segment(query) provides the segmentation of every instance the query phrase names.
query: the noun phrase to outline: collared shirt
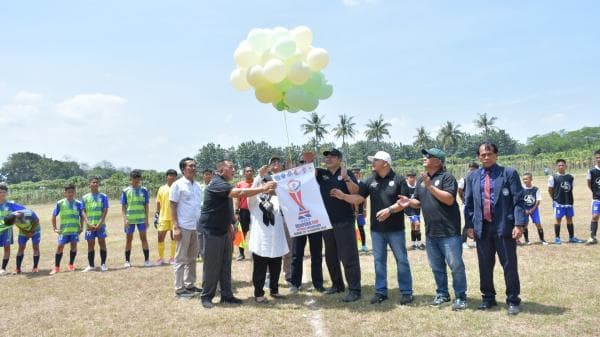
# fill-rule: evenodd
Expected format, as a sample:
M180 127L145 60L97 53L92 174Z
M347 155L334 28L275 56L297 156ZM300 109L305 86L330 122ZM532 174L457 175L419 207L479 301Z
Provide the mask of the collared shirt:
M198 221L201 215L201 189L198 182L189 180L185 177L181 177L172 184L169 194L169 200L177 203L177 220L179 227L188 230L195 230Z
M341 167L333 174L328 169L317 168L317 173L316 178L319 185L322 198L329 217L332 223L343 222L354 222L354 213L353 206L349 203L330 196L330 191L335 188L339 189L348 195L349 191L346 183L341 176ZM357 184L357 181L352 172L348 171L348 178Z
M215 175L211 181L206 187L204 191L204 199L202 207L202 212L200 218L200 228L203 233L217 236L226 234L233 219L233 209L232 200L228 195L234 187L230 184L219 175Z
M433 186L443 191L450 193L455 199L452 205L447 205L436 199L426 187L421 176L417 181L417 185L414 198L420 201L425 221L426 235L433 238L443 238L461 235L461 222L460 211L456 200L457 190L457 182L452 174L444 170L440 170L429 176Z
M494 193L494 184L495 180L499 175L498 165L494 164L489 169L483 168L483 167L479 169L480 175L480 186L482 205L482 215L483 213L483 209L485 202L484 203L485 197L485 178L487 173L486 170L490 170L490 196L491 214L493 219L495 202Z
M391 170L385 177L381 177L375 172L362 183L359 186L359 195L365 198L370 195L370 205L371 209L370 216L371 230L378 232L404 231L404 212L393 213L384 222L379 222L376 218L376 213L379 211L395 204L398 199L399 194L410 196L401 190L405 182L404 177L396 174L393 170Z

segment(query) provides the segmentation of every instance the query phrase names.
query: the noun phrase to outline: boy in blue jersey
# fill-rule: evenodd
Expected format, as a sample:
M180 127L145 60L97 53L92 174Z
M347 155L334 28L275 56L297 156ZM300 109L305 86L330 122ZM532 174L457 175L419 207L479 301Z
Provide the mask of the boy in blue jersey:
M7 274L6 268L8 264L10 256L10 249L13 242L13 231L12 227L4 225L4 217L15 211L19 210L24 209L24 207L11 201L7 201L8 191L8 186L4 184L0 184L0 247L3 247L4 254L0 271L0 276L3 276Z
M38 216L31 210L27 209L23 209L12 213L4 217L4 222L6 226L13 226L13 225L19 229L18 242L19 247L16 258L16 268L13 274L21 274L21 268L27 243L31 238L33 249L33 267L32 272L37 274L40 255L39 244L41 240L41 229Z
M409 218L411 225L411 245L409 250L425 250L425 244L420 240L422 239L420 227L420 216L421 210L418 208L408 208L404 210L405 214ZM409 198L413 198L415 193L417 180L415 171L411 171L406 174L406 179L403 183L401 189L403 195L411 196Z
M101 271L107 271L106 260L107 256L106 241L107 234L105 221L108 210L108 198L106 194L99 192L100 181L100 177L92 177L89 179L90 187L90 192L82 197L82 206L88 222L85 234L85 238L88 244L88 265L82 272L94 271L95 267L95 242L97 237L100 248Z
M523 192L525 211L529 223L529 218L536 225L541 245L549 245L544 239L544 232L541 224L541 220L539 212L539 206L541 202L541 192L538 187L532 185L532 173L525 173L522 178L524 191ZM523 235L525 240L524 245L530 245L527 225L523 227Z
M63 254L64 247L68 242L70 245L70 257L68 267L69 271L74 271L75 267L74 263L77 252L77 244L79 240L79 235L83 229L84 222L87 223L87 220L83 211L81 202L75 199L76 187L72 184L65 185L64 194L65 198L58 201L52 215L52 224L54 232L58 233L57 248L55 255L55 265L49 275L53 275L60 272L60 264ZM60 228L57 228L57 216L60 220Z
M562 217L566 217L567 227L569 238L569 243L583 243L584 241L577 238L574 234L574 226L573 222L574 212L574 197L573 192L574 182L574 178L571 174L566 173L567 165L564 159L556 159L557 173L549 177L548 182L548 192L553 201L554 213L556 221L555 226L555 244L561 244L560 233L562 221Z
M137 226L142 245L144 257L144 267L150 267L151 265L149 258L149 249L146 232L148 221L148 215L149 197L147 189L141 185L141 181L142 175L140 170L133 170L130 174L130 186L124 189L121 196L122 212L124 224L124 229L126 236L125 259L124 268L131 268L130 258L133 235Z

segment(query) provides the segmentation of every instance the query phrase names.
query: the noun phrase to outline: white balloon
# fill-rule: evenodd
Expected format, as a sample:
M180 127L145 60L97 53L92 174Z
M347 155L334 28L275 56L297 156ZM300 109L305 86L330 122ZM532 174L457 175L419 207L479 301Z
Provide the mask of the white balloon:
M269 49L271 46L270 36L271 34L269 30L255 28L250 31L248 35L247 40L252 49L257 53L260 54Z
M307 63L311 70L316 72L321 70L327 66L329 62L329 58L328 54L326 50L322 48L312 48L309 52L307 56Z
M296 41L298 48L302 49L306 49L307 48L311 45L313 37L312 32L309 27L303 26L298 26L291 31L291 34L292 38Z
M277 59L271 59L265 64L264 69L264 75L267 80L272 83L276 83L280 82L285 79L287 70L285 64L281 60Z
M234 58L237 65L243 68L247 68L251 66L256 64L259 60L259 56L253 50L248 41L245 40L240 43L238 47L234 53Z
M258 65L255 65L248 69L248 70L246 78L248 83L255 88L258 88L264 86L268 84L268 82L264 75L264 71L262 66Z
M277 27L274 27L272 31L271 38L272 43L274 44L278 41L283 38L292 38L288 29L280 26Z
M300 85L304 84L309 78L311 73L309 67L305 63L301 62L296 62L289 68L288 73L288 78L293 84Z
M246 77L246 69L241 68L237 68L231 73L230 77L230 81L234 87L236 89L241 91L250 89L251 85L247 82Z

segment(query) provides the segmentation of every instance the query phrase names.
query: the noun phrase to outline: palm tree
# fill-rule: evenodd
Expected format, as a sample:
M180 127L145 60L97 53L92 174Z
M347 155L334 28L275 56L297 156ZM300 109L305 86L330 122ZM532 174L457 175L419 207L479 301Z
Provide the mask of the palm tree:
M425 128L426 127L420 126L422 127L417 128L417 133L414 138L415 138L413 145L417 150L422 149L426 149L430 147L433 142L433 140L429 135L429 134Z
M315 148L315 153L319 153L318 147L319 143L329 131L327 129L329 126L329 124L324 124L323 121L322 116L319 116L316 112L312 112L309 118L303 118L307 122L301 125L304 135L311 134L309 133L314 133L314 136L312 140Z
M438 134L437 139L445 153L448 153L448 149L452 147L457 145L459 141L462 136L462 132L459 129L461 124L455 124L452 122L448 121L443 125Z
M388 128L392 126L389 122L385 122L381 114L377 120L369 120L367 124L367 130L365 130L365 135L369 141L375 138L378 150L380 147L380 140L385 136L390 136Z
M484 114L478 114L479 118L475 120L474 121L475 126L479 128L483 128L484 132L484 136L485 134L486 138L491 130L496 128L494 125L498 118L493 116L489 117L488 117L487 113L482 113Z
M342 147L346 155L348 154L345 141L346 137L354 138L356 132L355 128L356 123L352 122L353 118L354 117L343 114L339 116L340 119L338 125L332 130L338 138L342 137Z

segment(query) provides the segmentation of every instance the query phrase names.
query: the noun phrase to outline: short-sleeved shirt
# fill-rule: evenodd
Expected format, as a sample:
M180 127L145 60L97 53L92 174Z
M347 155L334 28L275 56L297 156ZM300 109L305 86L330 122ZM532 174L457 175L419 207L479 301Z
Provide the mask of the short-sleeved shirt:
M316 178L318 183L319 183L321 195L330 220L332 223L345 222L354 222L354 213L353 206L349 203L330 196L330 191L335 188L339 189L348 195L349 191L346 183L341 176L341 167L335 173L331 173L328 169L317 168L317 173ZM352 172L348 171L348 178L357 184L357 181Z
M189 230L196 230L201 213L201 188L198 182L189 180L185 177L181 177L172 184L168 198L167 203L172 201L177 203L177 222L180 227ZM162 207L162 200L161 202L161 209Z
M108 197L106 194L102 193L97 193L95 194L89 193L94 199L97 203L98 198L101 204L101 209L104 210L109 208L109 204ZM85 211L86 208L85 195L81 200L82 207Z
M404 180L404 181L401 188L401 192L400 194L407 196L410 198L414 198L414 196L416 189L416 183L415 181L415 185L411 186L409 185L407 180ZM417 209L409 207L409 208L404 209L404 213L408 216L420 215L420 209Z
M232 199L228 196L234 187L219 175L215 175L211 181L206 187L204 191L204 197L200 219L200 228L203 233L211 235L223 235L227 233L233 217L233 208Z
M66 200L65 198L65 202L67 202L70 208L77 211L80 217L83 215L83 205L81 201L75 199L71 201ZM53 211L53 216L58 216L60 213L60 202L58 202L55 207Z
M366 179L363 184L359 184L359 195L365 198L370 195L370 210L371 231L381 232L404 231L404 212L393 213L384 222L379 222L376 217L377 212L395 204L398 199L398 195L402 194L402 186L405 181L404 177L397 175L392 169L384 178L375 173Z
M591 184L592 196L593 200L599 200L600 202L600 167L596 166L595 167L589 170L587 174L587 179L590 183Z
M415 194L415 198L421 202L421 207L425 221L426 235L433 238L443 238L461 235L461 224L460 211L456 200L457 190L457 181L451 173L443 170L440 170L430 176L432 185L441 190L450 193L455 199L453 203L449 206L436 199L426 187L421 176L417 181L417 185Z
M23 214L22 220L16 220L14 224L19 230L19 235L25 235L25 233L30 233L33 228L35 224L39 219L36 213L31 210L27 209L23 209L18 211L18 212ZM41 226L37 225L35 229L35 233L41 232Z
M19 204L15 203L11 201L6 201L5 203L1 204L0 205L0 233L2 233L8 229L9 227L5 226L4 223L4 217L16 211L22 210L26 208L25 207Z
M170 192L171 188L166 184L161 186L157 192L156 201L160 204L159 215L159 222L168 221L172 221L171 211L170 204Z
M248 210L249 209L248 205L247 198L246 196L243 196L239 198L239 203L238 205L239 209L244 209ZM253 183L253 180L249 182L248 182L244 180L239 182L234 186L237 188L248 188L252 187Z
M144 187L142 186L137 188L129 187L132 189L139 195L139 194L143 195L145 204L149 204L149 197L148 190ZM127 194L125 190L121 193L120 202L123 206L128 204L127 199Z

